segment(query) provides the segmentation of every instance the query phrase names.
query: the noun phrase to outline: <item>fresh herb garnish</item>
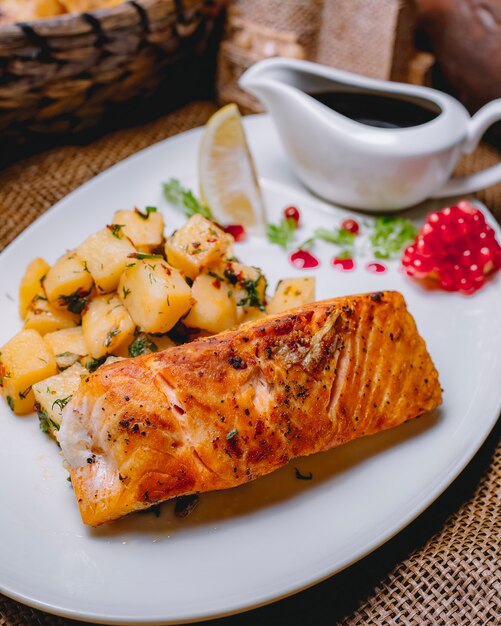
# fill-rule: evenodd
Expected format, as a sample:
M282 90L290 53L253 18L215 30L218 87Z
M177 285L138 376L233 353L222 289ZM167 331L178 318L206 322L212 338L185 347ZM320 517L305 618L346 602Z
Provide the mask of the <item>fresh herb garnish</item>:
M413 223L408 218L394 217L376 217L373 231L370 236L370 240L375 257L381 259L388 259L399 253L407 244L412 242L416 236L417 230Z
M122 224L111 224L106 226L112 233L112 235L118 239L120 239L123 237L122 228L126 225Z
M237 303L237 306L255 307L263 311L265 310L263 294L259 294L258 287L260 281L265 280L264 276L258 268L254 268L260 272L255 280L243 278L243 273L237 274L234 270L232 265L229 262L223 272L222 276L213 271L207 272L210 276L221 282L227 282L232 286L237 285L247 292ZM263 292L267 289L265 285Z
M73 395L70 395L65 398L55 400L52 405L52 409L56 405L58 406L61 412L71 399Z
M84 310L88 304L89 300L88 296L91 293L80 288L72 294L68 295L61 295L59 298L59 302L62 306L66 307L69 311L75 314L81 314Z
M100 366L104 363L107 357L107 355L102 356L96 359L90 359L92 360L86 362L85 365L86 369L91 373L93 372Z
M179 180L172 178L168 182L163 184L163 190L165 198L169 203L183 211L187 217L191 217L196 214L200 214L207 219L214 219L210 209L202 204L194 195L190 190L182 187Z
M265 308L262 297L259 293L257 287L260 281L264 279L263 275L259 275L256 280L247 279L238 282L247 293L247 294L237 302L237 306L242 306L255 307L264 312Z
M41 430L45 433L50 433L49 418L45 410L41 406L37 401L34 407L37 414L39 418L39 425Z
M128 255L128 258L134 258L138 260L151 259L162 259L162 261L164 257L160 254L153 254L143 253L135 252L137 253L132 253ZM135 264L130 264L131 266Z
M11 396L9 395L7 395L6 398L7 403L11 410L14 411L14 402Z
M212 277L221 282L225 282L225 278L219 275L215 272L213 271L208 271L208 275ZM234 274L232 275L236 277L236 275Z
M131 290L125 287L123 287L123 298L126 299L127 297L131 292Z
M107 335L104 342L104 346L108 348L111 344L114 337L121 333L121 331L119 328L115 328L107 334Z
M313 238L322 240L326 242L348 247L353 246L355 239L355 234L340 228L335 228L331 230L323 228L317 228L314 232Z
M226 439L229 440L233 439L238 433L238 429L237 428L233 428L226 436Z
M229 263L224 270L223 275L224 273L224 277L230 284L231 285L236 285L239 281L239 277L234 270L233 266ZM220 279L223 280L225 279Z
M148 219L150 215L150 213L154 213L157 212L157 208L152 206L147 206L144 213L142 212L137 208L134 209L135 213L144 220Z
M310 472L307 474L302 474L298 468L296 466L295 468L295 475L297 479L302 480L312 480L313 476L314 475Z
M30 385L29 387L22 392L19 392L19 395L20 399L26 399L27 396L31 390L32 386Z
M128 349L128 353L130 357L135 357L144 354L155 352L159 349L157 346L148 336L144 335L138 335L130 345Z
M297 222L292 218L282 218L278 224L268 224L266 233L269 241L278 245L285 249L293 242L295 232L297 228Z
M320 240L340 246L343 246L343 250L336 254L336 258L341 259L353 258L355 239L356 235L344 229L340 228L329 229L323 228L317 228L311 237L306 240L299 246L298 250L307 250L314 245L317 240Z

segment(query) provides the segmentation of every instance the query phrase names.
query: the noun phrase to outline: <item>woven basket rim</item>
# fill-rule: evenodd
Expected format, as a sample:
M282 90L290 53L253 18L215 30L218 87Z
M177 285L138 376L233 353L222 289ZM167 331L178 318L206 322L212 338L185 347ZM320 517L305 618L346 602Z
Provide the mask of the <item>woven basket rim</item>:
M6 24L0 24L0 35L11 36L16 35L23 26L27 26L33 28L42 25L45 33L53 27L55 36L61 27L65 27L73 23L77 23L82 21L84 15L89 15L94 17L99 20L107 17L114 16L126 15L136 11L133 4L139 5L146 10L157 4L165 3L165 0L125 0L127 1L113 7L105 8L79 13L69 13L56 16ZM171 0L173 5L175 0Z

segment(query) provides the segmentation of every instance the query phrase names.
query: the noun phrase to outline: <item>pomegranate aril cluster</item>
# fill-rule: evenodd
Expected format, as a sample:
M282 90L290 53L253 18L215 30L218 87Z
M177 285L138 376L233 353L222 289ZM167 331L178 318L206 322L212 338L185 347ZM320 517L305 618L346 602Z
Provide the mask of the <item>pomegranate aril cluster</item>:
M408 275L419 279L430 278L437 280L443 289L449 291L458 291L467 294L473 293L485 283L487 275L496 271L501 267L501 247L496 240L494 231L486 222L483 213L466 201L461 201L457 206L449 207L439 212L431 213L412 244L405 250L402 261L402 266Z

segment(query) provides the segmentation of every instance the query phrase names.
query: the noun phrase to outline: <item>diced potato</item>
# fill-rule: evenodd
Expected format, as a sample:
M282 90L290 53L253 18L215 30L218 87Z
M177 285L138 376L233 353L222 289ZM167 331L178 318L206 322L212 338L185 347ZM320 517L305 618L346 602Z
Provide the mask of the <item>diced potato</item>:
M167 349L176 345L176 343L166 335L159 336L152 336L151 338L157 347L157 351L162 351Z
M43 294L42 279L47 273L50 267L50 266L43 258L36 258L29 264L23 277L20 283L19 292L19 310L21 318L24 319L26 315L34 297L38 294Z
M315 287L316 285L314 276L304 278L293 278L285 279L279 282L274 295L267 308L270 314L278 314L293 308L301 306L315 301Z
M85 341L82 326L72 328L64 329L50 333L48 333L44 336L44 340L51 349L55 356L56 361L59 368L63 369L67 368L88 354L88 350Z
M187 327L198 328L208 331L212 333L217 333L232 327L237 323L237 308L234 300L232 296L231 286L224 282L207 274L201 274L195 280L192 287L192 291L195 302L190 312L183 322Z
M183 272L187 276L193 279L205 268L216 263L226 256L231 256L233 251L233 238L212 222L199 214L195 214L178 230L167 240L165 247L166 256L169 263Z
M54 332L61 329L75 327L80 322L80 316L69 312L57 309L48 302L45 297L40 294L34 298L25 318L24 329L32 329L38 331L42 336L50 332Z
M135 249L131 242L123 233L119 225L112 224L87 238L76 250L77 254L85 263L95 283L98 290L102 293L112 292L116 290L121 275L127 264L131 262L129 255L134 253Z
M162 244L163 238L164 223L162 215L150 206L143 212L136 209L134 211L126 210L120 210L115 212L113 219L113 223L123 225L122 233L130 239L136 248L142 251L150 252Z
M266 310L261 310L257 308L245 307L241 313L237 308L237 312L239 313L238 322L240 325L256 321L265 318L268 314Z
M133 265L127 268L120 280L118 291L119 296L126 307L135 323L144 331L152 333L165 333L172 329L181 317L188 312L192 304L191 290L179 271L163 261L155 259L139 260Z
M82 260L75 251L70 251L57 260L55 264L48 270L44 283L44 287L47 298L52 305L58 308L67 309L74 313L81 313L86 303L85 298L90 292L93 286L93 279Z
M39 333L32 329L20 331L3 346L0 351L0 391L12 410L17 414L23 414L30 413L33 409L35 400L32 387L36 383L57 373L57 366L54 356Z
M128 347L134 335L135 325L128 312L116 294L110 294L96 297L92 300L82 317L82 329L88 352L93 359L98 359L108 354L126 356Z
M223 268L223 275L229 282L232 285L233 297L237 305L237 318L239 323L253 319L257 319L262 316L257 314L257 311L263 313L265 307L267 282L265 276L259 268L244 265L238 262L234 262L228 261Z
M42 430L55 438L55 432L59 430L62 419L62 413L64 408L78 388L82 378L88 375L88 371L77 362L63 372L33 385L33 390L36 403L35 407L38 413Z

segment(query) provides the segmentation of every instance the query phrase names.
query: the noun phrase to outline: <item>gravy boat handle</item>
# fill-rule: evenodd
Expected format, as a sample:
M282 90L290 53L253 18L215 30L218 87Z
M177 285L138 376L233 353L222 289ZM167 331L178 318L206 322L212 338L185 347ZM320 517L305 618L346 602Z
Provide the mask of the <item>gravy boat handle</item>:
M501 163L492 166L470 175L461 177L454 177L448 180L442 188L431 197L436 198L440 198L468 194L501 182ZM486 130L493 124L501 119L501 99L496 99L483 107L474 115L468 123L467 136L461 150L465 154L470 154L474 151Z

